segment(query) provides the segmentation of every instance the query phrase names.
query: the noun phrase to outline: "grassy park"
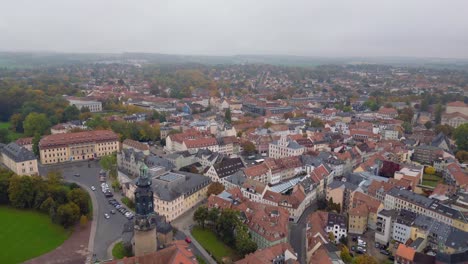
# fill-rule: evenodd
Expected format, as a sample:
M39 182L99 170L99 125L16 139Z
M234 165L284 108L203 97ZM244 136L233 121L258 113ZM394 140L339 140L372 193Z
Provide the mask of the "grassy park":
M60 246L69 236L71 232L58 225L52 223L48 215L33 211L13 209L13 208L2 206L0 209L0 216L2 227L0 234L0 263L8 264L9 263L20 263L48 252Z
M208 229L204 229L198 226L193 228L192 233L193 237L200 243L205 250L211 254L218 263L223 263L222 261L223 257L229 257L234 260L236 260L236 256L234 250L226 245L220 240L216 236L214 232Z

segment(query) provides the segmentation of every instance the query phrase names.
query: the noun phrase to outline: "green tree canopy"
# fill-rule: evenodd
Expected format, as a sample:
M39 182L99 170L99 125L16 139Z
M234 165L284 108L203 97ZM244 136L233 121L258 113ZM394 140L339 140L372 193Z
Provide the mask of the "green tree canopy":
M23 123L24 130L24 134L27 136L34 136L37 132L39 135L43 135L47 132L51 125L51 123L45 114L41 114L35 113L33 112L26 116L26 117Z
M66 122L67 121L75 120L79 119L80 114L80 110L74 105L70 105L66 107L63 112L62 121Z
M80 210L79 206L72 202L68 202L70 203L64 204L59 206L57 210L57 221L62 225L67 228L73 225L79 220L80 216Z
M453 136L454 138L458 149L461 150L468 151L468 122L457 127L454 131Z

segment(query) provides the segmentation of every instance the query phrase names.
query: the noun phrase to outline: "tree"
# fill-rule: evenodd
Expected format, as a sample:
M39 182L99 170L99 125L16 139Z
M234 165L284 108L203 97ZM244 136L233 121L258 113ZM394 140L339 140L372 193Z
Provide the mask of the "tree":
M269 121L268 121L264 123L263 128L266 128L267 129L269 128L274 124Z
M328 235L329 240L334 242L336 238L333 232L329 232Z
M120 189L120 184L118 180L116 179L112 181L112 187L114 191L116 191Z
M432 127L433 126L431 121L427 121L424 125L426 128L427 129L431 129Z
M51 208L55 208L56 206L56 204L52 197L49 196L41 205L39 209L41 209L39 210L46 213L50 212Z
M350 253L348 248L345 246L343 246L341 251L340 256L343 261L348 264L349 263L351 263L353 258L352 257Z
M468 151L468 123L466 123L459 126L454 130L453 135L454 138L458 149L461 150Z
M90 113L90 109L86 106L85 106L80 109L80 113Z
M79 220L80 216L80 208L75 203L71 202L59 206L57 210L57 219L58 223L67 228L73 225Z
M36 133L33 138L32 143L33 146L32 147L33 152L36 156L37 158L40 155L39 144L41 137L42 136L38 133Z
M204 228L205 221L207 220L208 214L208 208L204 206L200 206L194 213L193 220L197 222L200 227Z
M323 128L324 126L324 124L322 120L318 118L314 118L310 123L310 127L319 128Z
M357 256L359 257L354 258L354 259L352 263L355 264L376 264L378 263L375 258L369 255L365 254L361 255Z
M247 230L246 226L242 224L243 225L239 225L236 229L235 246L238 252L242 257L257 250L257 244L251 239Z
M10 185L10 180L13 175L13 173L8 170L0 168L0 204L9 204L10 202L8 194L8 190Z
M434 131L437 135L438 134L442 132L444 134L448 137L451 137L454 130L454 128L448 125L440 125L440 124L435 126Z
M212 182L208 188L207 193L208 198L211 194L217 195L224 191L224 185L218 182L213 182L213 184Z
M427 166L424 170L425 173L428 174L432 175L435 174L436 171L434 167L430 166Z
M410 134L412 133L412 125L410 123L406 122L405 121L402 125L403 128L405 133Z
M99 162L100 165L104 170L109 171L109 175L113 178L115 178L117 175L116 167L117 165L117 161L116 156L115 154L111 154L109 155L103 156Z
M86 215L81 215L80 220L80 224L83 228L84 227L87 225L88 221L88 219Z
M441 123L441 118L443 109L441 104L439 104L441 103L437 104L435 111L435 124L437 124L437 125Z
M67 122L65 121L70 121L79 119L80 111L75 105L70 105L66 107L63 112L62 121Z
M89 204L88 195L83 189L79 188L70 191L67 195L68 201L72 202L78 206L80 210L80 212L83 216L89 212Z
M0 143L9 143L10 139L9 141L9 135L10 133L8 129L6 128L0 128Z
M9 195L9 199L11 203L14 207L22 209L25 208L31 208L33 204L34 200L34 192L32 191L34 187L31 177L23 177L15 175L11 178L9 187L8 191Z
M346 236L342 236L339 240L339 241L343 246L347 246L348 244L348 237Z
M33 112L26 116L26 117L23 123L24 131L25 136L34 136L37 132L40 136L41 135L45 134L49 128L50 128L51 124L49 120L45 114L40 114Z
M465 151L461 150L456 153L456 158L461 162L463 162L468 161L468 151Z
M215 224L217 221L220 214L220 210L219 209L215 207L215 208L210 209L208 213L207 219L210 223Z
M244 141L242 144L243 151L248 154L254 154L256 152L256 148L254 144L252 142L248 141Z
M225 122L229 124L231 123L231 117L232 119L231 115L231 111L230 108L227 108L225 112Z
M226 209L221 212L221 213L218 219L217 220L216 226L216 230L220 237L222 241L229 245L234 245L235 239L234 232L237 226L239 225L240 221L239 216L239 212L231 209Z
M23 130L23 122L24 120L23 115L22 115L19 113L15 113L10 117L11 129L16 132L22 132Z
M413 119L414 113L413 109L411 107L407 107L403 109L402 109L399 114L398 119L403 121L406 122L411 123L412 119Z

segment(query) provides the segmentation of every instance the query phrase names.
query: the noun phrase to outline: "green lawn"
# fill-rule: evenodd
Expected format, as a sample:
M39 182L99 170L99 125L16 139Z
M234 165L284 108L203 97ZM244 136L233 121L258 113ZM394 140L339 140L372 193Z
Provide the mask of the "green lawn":
M236 256L234 250L226 245L216 237L216 234L212 231L208 229L203 229L200 227L194 227L192 231L193 236L202 246L206 251L212 254L214 258L218 263L222 263L223 257L230 257L234 260L236 260Z
M123 246L122 242L119 242L115 244L112 250L112 254L115 260L116 259L121 259L125 257L129 257L132 255L126 254L126 253Z
M0 263L6 264L11 263L20 263L30 259L44 254L54 249L63 243L69 237L70 232L58 225L52 223L48 215L33 211L19 210L2 206L0 209L0 221L1 225L0 234Z
M14 141L23 136L22 135L21 133L14 132L10 130L10 126L11 126L10 122L0 122L0 129L4 128L9 130L9 139L10 141Z
M427 186L436 187L438 183L443 182L443 181L442 177L435 175L424 174L423 177L422 185Z

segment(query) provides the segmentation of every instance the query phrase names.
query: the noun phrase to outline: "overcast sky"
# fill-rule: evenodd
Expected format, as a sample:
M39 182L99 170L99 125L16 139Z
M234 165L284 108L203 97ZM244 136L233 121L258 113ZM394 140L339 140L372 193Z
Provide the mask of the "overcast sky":
M268 54L322 56L399 56L468 58L468 0L251 0L41 0L2 0L0 6L0 51L110 52L147 52L177 54L229 55L240 54Z

